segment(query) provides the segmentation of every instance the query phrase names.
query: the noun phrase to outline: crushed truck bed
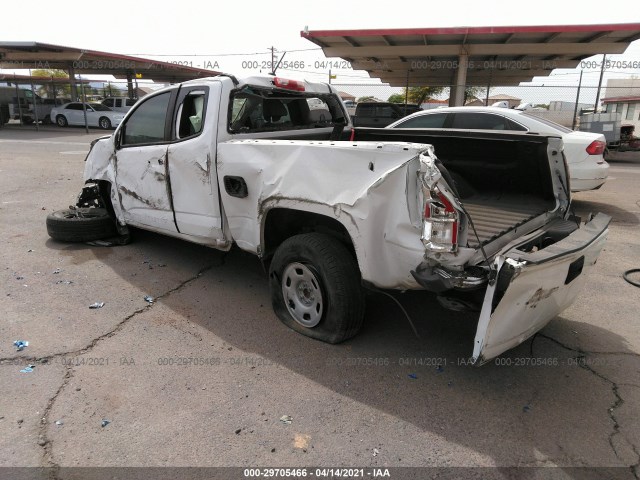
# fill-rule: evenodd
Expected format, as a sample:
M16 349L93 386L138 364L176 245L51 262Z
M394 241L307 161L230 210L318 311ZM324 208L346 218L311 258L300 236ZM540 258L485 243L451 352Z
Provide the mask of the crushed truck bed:
M472 220L482 245L485 245L494 239L538 216L549 210L549 202L533 196L513 194L502 194L499 198L495 196L477 195L464 199L463 203ZM469 229L468 246L478 248L478 242L472 229Z

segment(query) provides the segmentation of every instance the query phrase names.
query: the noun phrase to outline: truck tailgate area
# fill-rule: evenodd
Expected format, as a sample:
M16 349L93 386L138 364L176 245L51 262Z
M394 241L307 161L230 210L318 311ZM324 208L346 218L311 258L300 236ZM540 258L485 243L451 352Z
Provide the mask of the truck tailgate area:
M468 247L477 248L481 245L485 245L502 235L517 228L533 218L548 211L550 207L549 202L532 195L512 194L502 194L498 197L489 195L474 195L462 201L475 227L480 243L472 229L469 229L468 242Z

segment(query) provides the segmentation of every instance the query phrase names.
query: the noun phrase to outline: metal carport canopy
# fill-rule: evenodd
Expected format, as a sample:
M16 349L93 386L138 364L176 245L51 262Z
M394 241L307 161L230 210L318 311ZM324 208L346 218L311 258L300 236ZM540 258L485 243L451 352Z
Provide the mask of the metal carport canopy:
M516 85L537 76L547 76L554 68L574 68L584 59L597 54L622 54L633 40L640 39L640 23L628 24L525 26L471 27L352 30L332 30L302 31L301 36L320 46L327 57L339 57L350 62L354 70L364 70L372 77L395 86L433 86L450 85L452 103L461 105L465 86Z
M62 69L68 71L71 77L75 74L112 75L117 78L130 80L140 78L165 83L175 83L197 78L219 75L220 72L126 55L34 42L0 42L0 69Z

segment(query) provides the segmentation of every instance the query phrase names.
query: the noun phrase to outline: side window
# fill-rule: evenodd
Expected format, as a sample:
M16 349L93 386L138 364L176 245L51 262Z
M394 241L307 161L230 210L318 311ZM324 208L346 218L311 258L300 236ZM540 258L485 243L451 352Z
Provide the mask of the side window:
M453 121L452 128L459 129L469 129L473 130L477 129L494 130L509 130L509 121L504 117L498 115L475 112L471 112L467 113L455 113Z
M396 126L396 128L443 128L445 120L448 114L446 113L439 113L435 114L428 114L417 116L413 118L409 119L402 123Z
M375 105L363 105L358 108L357 115L363 117L374 117L375 115Z
M113 107L114 105L114 99L107 99L102 102L103 104L104 105L108 107Z
M134 99L127 98L126 101L126 106L129 107L133 106L136 102L136 100Z
M67 106L68 111L69 110L83 110L82 105L78 103L72 103Z
M176 138L180 139L198 135L202 130L205 111L205 104L206 92L202 90L191 91L183 98L182 103L178 106L176 130Z
M165 127L169 102L171 96L171 92L165 92L165 93L149 98L138 107L129 118L123 128L122 144L126 146L131 145L157 143L165 141Z

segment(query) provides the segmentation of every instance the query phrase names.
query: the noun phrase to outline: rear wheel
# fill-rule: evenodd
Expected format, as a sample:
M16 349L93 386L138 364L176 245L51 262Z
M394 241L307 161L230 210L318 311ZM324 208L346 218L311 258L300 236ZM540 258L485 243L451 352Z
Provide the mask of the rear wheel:
M275 313L285 325L309 337L330 343L338 343L356 335L362 326L364 314L364 297L360 282L360 275L356 260L342 243L333 237L325 234L310 233L294 236L284 241L277 250L270 266L270 283L272 302Z
M100 128L105 129L110 129L112 125L110 120L106 117L101 117L99 120L99 124Z
M59 127L66 127L68 124L66 117L62 115L58 115L56 118L56 122Z
M117 235L116 225L105 208L78 208L74 210L69 209L57 211L48 215L46 220L47 230L50 237L56 240L68 242L83 242L101 239Z

